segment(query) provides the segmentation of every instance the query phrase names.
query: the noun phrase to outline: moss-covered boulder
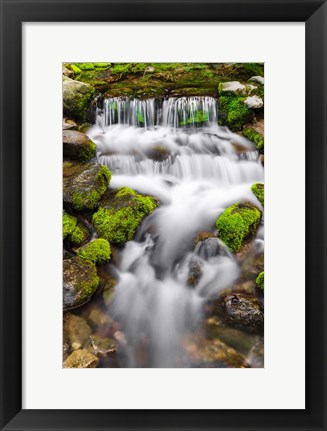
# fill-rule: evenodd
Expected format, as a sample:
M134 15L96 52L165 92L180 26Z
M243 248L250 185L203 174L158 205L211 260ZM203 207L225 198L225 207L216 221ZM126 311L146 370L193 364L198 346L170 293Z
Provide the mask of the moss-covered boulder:
M74 246L78 246L84 243L89 237L89 233L88 229L73 216L68 214L64 210L63 217L63 239L68 239Z
M65 310L75 308L84 304L89 301L97 289L99 282L95 265L91 261L83 259L76 255L75 257L63 260L63 306Z
M63 189L64 203L69 205L78 210L84 210L96 208L100 199L107 189L111 178L111 173L108 168L96 162L91 162L84 164L69 162L64 162L64 168Z
M69 159L76 160L83 162L86 162L95 157L96 153L96 145L83 133L73 130L63 130L63 153L64 157Z
M251 109L249 109L245 103L246 98L242 96L223 95L219 97L218 106L218 123L221 125L225 125L229 127L232 131L237 131L242 130L244 125L253 121L254 115Z
M259 273L256 279L256 284L260 289L264 290L264 271L263 271Z
M96 90L91 85L81 82L73 80L66 78L63 83L63 106L64 114L78 121L85 121L87 114L87 110Z
M127 187L123 187L116 190L110 190L105 193L100 203L100 208L93 216L93 223L99 237L106 239L111 243L119 244L130 240L134 237L136 230L145 216L151 213L157 206L156 200L150 196L145 196L137 193L133 190Z
M96 264L101 264L106 262L110 260L111 252L110 245L108 241L104 239L96 239L77 250L77 254L82 258L90 261Z
M97 357L88 351L86 350L76 350L65 360L63 364L64 368L96 368L98 364L99 361Z
M264 149L264 137L263 135L252 128L250 127L245 127L242 132L243 136L244 136L255 144L258 150L262 153Z
M219 217L216 222L216 226L218 230L218 235L222 240L230 249L231 251L236 252L240 249L245 239L255 232L258 225L261 219L262 213L258 208L249 203L240 202L228 207Z
M256 183L251 186L251 190L258 199L263 207L264 205L264 184L260 183Z
M65 313L64 318L63 328L64 332L64 338L68 343L71 350L77 350L84 346L84 345L88 340L91 333L91 327L87 324L86 320L79 316L75 315L71 313Z

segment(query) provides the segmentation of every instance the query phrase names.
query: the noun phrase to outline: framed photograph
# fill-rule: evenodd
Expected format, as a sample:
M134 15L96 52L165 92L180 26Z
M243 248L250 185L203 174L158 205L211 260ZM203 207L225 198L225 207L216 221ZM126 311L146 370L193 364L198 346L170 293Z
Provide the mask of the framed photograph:
M326 206L326 1L137 1L1 1L1 278L1 430L49 429L116 430L150 429L221 430L271 429L326 430L326 241L325 232Z

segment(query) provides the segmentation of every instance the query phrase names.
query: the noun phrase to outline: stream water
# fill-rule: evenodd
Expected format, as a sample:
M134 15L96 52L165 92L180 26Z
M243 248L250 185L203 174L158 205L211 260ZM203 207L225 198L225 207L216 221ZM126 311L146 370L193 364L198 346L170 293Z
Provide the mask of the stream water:
M173 367L190 366L189 358L183 347L183 341L196 330L203 315L203 307L208 298L216 298L222 289L233 285L240 273L239 263L224 245L220 244L222 251L218 254L194 246L194 238L200 231L214 231L216 219L226 207L236 202L246 200L260 206L250 189L254 182L263 182L263 168L258 159L258 153L250 141L217 125L218 108L216 99L208 97L132 100L121 98L104 99L102 106L97 109L96 123L87 133L97 146L98 160L112 171L111 187L127 186L141 193L156 196L161 204L142 224L134 240L127 243L121 253L120 263L117 269L119 278L109 313L119 322L126 339L124 353L127 366ZM190 287L188 280L190 269L195 260L201 263L202 275L196 287Z

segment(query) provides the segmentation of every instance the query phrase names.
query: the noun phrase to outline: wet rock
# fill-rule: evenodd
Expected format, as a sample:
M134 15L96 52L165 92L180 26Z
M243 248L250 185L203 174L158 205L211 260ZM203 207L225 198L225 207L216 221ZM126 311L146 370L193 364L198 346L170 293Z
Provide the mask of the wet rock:
M263 368L264 366L264 345L263 338L260 338L254 345L251 349L247 358L247 360L253 369L254 368Z
M190 357L192 367L209 368L248 368L249 366L244 356L218 339L210 340L203 338L199 338L188 342L186 345L186 350Z
M198 243L195 248L194 253L201 257L202 259L207 260L214 257L221 256L227 256L229 253L225 245L220 239L212 237L203 240L199 242Z
M63 104L64 114L78 121L85 121L88 107L93 97L95 92L94 88L90 85L85 83L73 80L66 78L63 83Z
M96 153L96 145L83 133L79 132L75 130L63 130L63 153L64 157L74 160L85 162L95 157Z
M158 145L154 147L147 151L147 156L151 159L156 161L160 161L160 162L165 160L170 156L170 152L169 151L166 147Z
M70 205L77 210L83 210L96 208L100 199L107 189L111 178L111 173L107 167L103 166L96 162L91 162L84 164L80 164L76 162L65 162L64 165L63 191L64 203Z
M89 340L90 346L89 348L90 352L99 357L103 357L114 354L117 350L116 346L116 342L112 339L108 338L100 337L96 335L92 335Z
M64 324L63 328L64 332L64 338L68 340L69 346L71 350L77 350L84 346L85 343L88 339L91 334L91 329L87 323L84 319L78 316L71 313L66 313L64 316Z
M235 95L245 95L246 91L246 86L237 81L232 81L230 82L220 83L218 88L220 94L224 94L229 93Z
M98 364L99 361L97 357L88 351L86 350L76 350L65 360L63 364L64 368L96 368Z
M108 325L112 325L113 323L112 319L109 316L106 312L102 311L100 307L94 306L93 305L87 317L88 322L95 328L100 328L101 326Z
M263 103L262 99L258 96L254 95L255 96L247 97L244 102L249 109L262 109L264 104Z
M199 259L195 256L193 256L189 262L189 271L187 280L187 284L191 287L195 287L199 282L199 281L203 274L203 267L201 259Z
M95 265L91 262L83 259L77 256L63 261L63 306L65 310L75 308L88 302L98 287L99 281Z
M222 304L225 314L226 322L232 326L246 331L252 333L263 333L264 323L264 313L263 308L260 302L256 297L236 293L234 294L229 294L222 298Z
M220 318L216 316L210 316L204 323L204 330L207 338L212 339L218 339L239 352L243 355L248 355L251 349L256 342L258 335L247 333L238 329L232 327L228 325Z
M107 306L112 303L113 297L115 290L115 286L117 285L117 281L114 277L110 277L110 278L106 280L103 291L103 298L104 302Z
M250 82L254 82L261 85L264 85L264 77L258 76L254 76L252 77L247 81Z

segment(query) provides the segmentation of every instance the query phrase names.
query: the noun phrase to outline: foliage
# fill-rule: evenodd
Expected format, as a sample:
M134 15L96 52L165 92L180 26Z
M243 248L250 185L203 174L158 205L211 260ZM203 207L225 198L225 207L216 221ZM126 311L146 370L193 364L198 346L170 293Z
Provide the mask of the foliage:
M262 289L263 291L264 289L264 271L262 272L260 272L256 279L256 285Z
M233 252L237 252L242 245L244 240L250 235L254 233L261 218L261 211L250 203L236 203L225 210L215 223L218 230L218 235Z
M243 136L244 136L253 142L254 142L258 150L262 153L264 150L264 137L259 133L252 128L244 128L244 130L242 132Z
M251 186L251 190L258 199L263 207L264 205L264 184L260 183L256 183Z
M100 264L109 261L111 255L111 251L109 242L104 239L97 239L79 249L77 253L80 257L84 259L89 260L96 264Z

